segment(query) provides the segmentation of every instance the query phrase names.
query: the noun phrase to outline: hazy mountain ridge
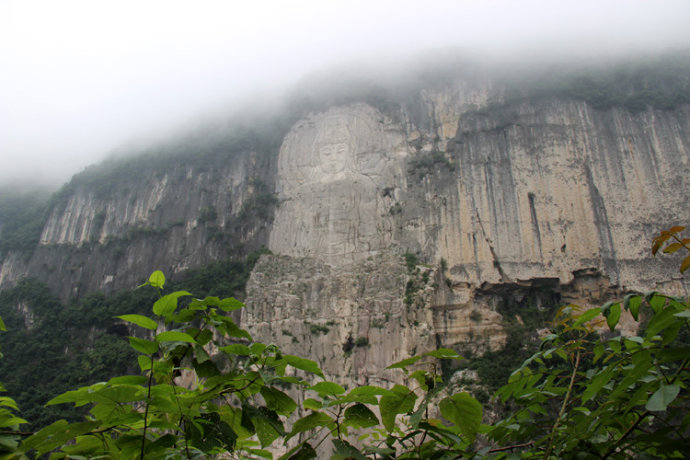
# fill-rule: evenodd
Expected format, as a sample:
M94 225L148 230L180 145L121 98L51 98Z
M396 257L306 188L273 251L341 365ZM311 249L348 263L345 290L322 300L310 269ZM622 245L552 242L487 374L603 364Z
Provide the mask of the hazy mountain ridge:
M137 286L155 268L174 277L217 260L240 259L265 245L276 255L263 257L250 277L244 323L260 341L274 342L301 355L307 344L324 369L343 379L381 379L380 370L394 360L439 344L478 351L501 349L510 338L505 324L522 310L545 308L558 301L599 302L627 290L656 289L661 280L674 279L666 291L687 292L687 282L653 261L646 249L653 233L667 225L688 221L684 184L690 168L690 59L684 54L665 67L659 61L572 76L546 72L524 81L524 73L511 78L463 63L445 63L437 74L430 69L385 84L369 77L357 83L324 82L294 96L282 109L251 124L221 123L151 149L142 156L114 159L76 175L34 219L35 246L25 242L23 252L6 250L0 269L0 286L9 287L26 275L44 281L62 300L98 291L111 293ZM418 262L407 268L403 255L414 256ZM332 152L350 160L330 160ZM381 273L396 274L388 280Z

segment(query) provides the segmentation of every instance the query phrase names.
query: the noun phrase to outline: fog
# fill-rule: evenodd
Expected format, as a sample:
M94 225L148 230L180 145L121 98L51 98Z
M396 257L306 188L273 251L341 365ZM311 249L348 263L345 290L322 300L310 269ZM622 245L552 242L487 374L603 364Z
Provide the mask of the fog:
M351 0L343 1L178 1L0 0L0 186L11 184L59 184L89 164L99 161L120 145L171 134L207 113L231 113L251 101L266 104L309 75L339 66L353 71L362 62L384 63L449 48L497 60L526 61L548 57L613 56L622 53L648 52L690 45L690 4L687 0L663 1L466 1Z

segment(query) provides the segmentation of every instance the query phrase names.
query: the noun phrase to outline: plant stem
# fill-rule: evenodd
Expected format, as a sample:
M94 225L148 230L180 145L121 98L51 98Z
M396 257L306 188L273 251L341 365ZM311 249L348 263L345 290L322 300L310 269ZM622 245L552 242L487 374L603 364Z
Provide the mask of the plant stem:
M616 443L600 458L604 459L611 455L611 454L615 452L622 442L641 422L649 413L649 411L645 411L626 431Z
M535 442L531 441L527 443L526 443L507 446L499 448L496 448L489 450L489 453L501 452L504 451L511 450L519 448L527 447L531 447L534 443Z
M578 349L574 366L571 376L569 386L558 415L551 430L547 447L544 453L543 460L548 459L553 448L553 443L556 431L564 414L571 395L580 361L581 351L582 350Z
M151 389L153 377L154 369L154 354L152 354L150 358L151 360L151 368L149 374L148 386L147 395L146 405L144 417L144 425L142 439L140 460L144 459L145 444L147 429L148 425L147 424L148 413L150 404L151 393Z

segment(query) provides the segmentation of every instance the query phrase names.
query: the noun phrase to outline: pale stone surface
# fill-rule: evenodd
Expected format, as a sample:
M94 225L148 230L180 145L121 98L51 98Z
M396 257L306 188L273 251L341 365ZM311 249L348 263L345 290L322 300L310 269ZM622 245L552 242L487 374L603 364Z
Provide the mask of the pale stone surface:
M0 264L0 287L8 287L24 276L35 277L46 283L63 300L97 291L108 293L136 287L153 271L159 269L171 277L183 271L205 265L212 261L238 255L237 246L248 252L265 245L268 223L243 214L243 208L255 193L255 181L267 183L271 179L270 170L258 161L254 152L244 154L229 156L218 169L181 164L163 174L153 170L146 180L118 177L118 185L107 194L82 185L75 186L62 203L54 207L42 232L40 243L29 260L10 253ZM203 210L211 210L212 219L201 219Z
M275 343L292 353L317 359L329 376L341 382L386 382L395 378L382 370L390 363L441 345L478 351L501 349L507 337L502 325L509 314L521 322L521 315L509 309L542 308L564 301L594 306L632 291L690 292L688 280L677 273L677 263L652 258L648 247L652 236L664 227L690 222L687 181L690 171L690 106L670 111L648 110L634 114L622 109L596 110L584 102L555 98L504 103L503 89L487 84L456 83L424 89L395 113L385 113L364 104L340 106L307 116L292 127L275 156L262 165L252 151L232 158L212 173L185 166L110 197L98 197L90 190L77 189L62 208L55 208L43 232L42 243L29 262L10 254L0 266L0 283L4 286L26 274L44 279L65 298L94 290L132 288L156 268L172 274L232 255L234 248L268 246L275 254L263 257L251 276L242 324L259 340ZM254 186L249 176L261 178L281 201L272 220L244 222L243 208ZM121 238L132 236L121 255L107 245L110 238ZM408 272L401 255L414 252L423 264ZM213 222L201 222L200 210L209 206L218 213ZM366 339L369 345L343 350L349 339ZM408 303L405 299L409 281L416 287ZM634 333L628 320L623 332ZM225 231L233 239L218 239ZM152 233L135 234L140 227Z
M476 107L487 102L486 92L476 92L472 104L452 91L424 93L433 132L407 124L402 145L398 136L390 146L374 127L379 114L360 105L332 109L297 123L281 147L277 187L284 202L277 214L269 245L274 252L339 267L371 254L417 252L424 261L435 263L445 260L449 271L436 277L422 303L418 303L434 341L423 339L413 351L420 352L441 345L476 351L501 349L506 339L501 312L509 305L528 305L529 301L557 303L563 301L592 307L630 291L655 288L660 280L673 279L674 267L663 266L651 258L647 248L653 233L664 226L688 220L686 193L681 185L688 173L690 134L688 107L674 113L650 111L634 115L622 110L596 111L583 102L556 100L519 103L496 111L475 112ZM359 372L338 351L346 333L338 328L337 338L311 337L301 324L320 318L361 317L352 308L356 294L348 290L310 290L309 299L285 296L285 281L314 276L308 267L267 273L261 264L249 285L246 323L261 337L291 348L290 340L274 334L286 324L304 340L313 342L307 349L332 376L356 378ZM385 323L379 335L369 337L372 348L387 351L365 361L373 373L411 352L409 330ZM407 156L409 168L401 179L395 174L377 182L360 181L356 158L358 144L379 145L376 164L400 171L394 159ZM343 286L352 283L357 269L329 271L328 281ZM327 155L318 153L331 147L341 155L335 167ZM424 156L435 153L446 160L422 167ZM677 279L672 292L688 292L688 283ZM278 286L274 300L254 297ZM381 282L377 296L388 295L396 290ZM379 205L384 187L393 188L384 207ZM634 334L634 325L624 317L622 332ZM290 303L291 314L271 307ZM381 268L395 274L395 264ZM261 322L254 311L262 305ZM398 286L396 296L404 296L404 289ZM553 295L539 298L544 289Z
M415 275L409 274L401 257L390 254L381 254L358 262L334 266L312 258L268 255L262 256L248 282L246 306L242 311L241 324L257 339L280 345L284 352L309 357L316 360L329 377L343 384L386 384L400 377L397 372L384 371L385 367L399 360L436 347L431 310L424 308L433 289L431 285L433 278L414 295L414 303L408 306L403 301L406 283Z
M276 190L281 201L269 239L269 249L277 253L294 256L309 256L335 265L360 260L391 246L393 229L387 205L390 198L382 195L384 188L391 194L400 188L404 171L403 160L406 154L402 130L372 108L364 105L354 105L315 115L298 123L287 135L279 152Z

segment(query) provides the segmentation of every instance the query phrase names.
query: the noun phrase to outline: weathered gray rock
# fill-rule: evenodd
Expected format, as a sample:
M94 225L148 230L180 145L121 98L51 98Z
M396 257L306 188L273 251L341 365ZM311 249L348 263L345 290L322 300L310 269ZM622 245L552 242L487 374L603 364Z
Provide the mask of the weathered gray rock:
M404 185L406 147L402 129L371 107L360 104L331 110L310 117L296 124L286 137L279 154L276 190L281 201L269 239L269 249L279 254L314 258L334 265L361 260L391 246L393 242L393 221L388 210L396 192Z
M499 349L506 339L504 315L519 317L520 308L542 308L561 301L593 305L632 290L690 291L689 282L678 274L674 264L653 259L648 248L653 235L665 227L690 221L687 180L690 169L690 106L670 111L649 110L633 113L620 109L598 110L581 101L553 97L505 102L504 89L495 84L457 82L427 88L385 113L364 103L348 104L313 113L294 124L276 151L261 155L251 148L203 171L183 163L141 183L130 183L105 196L85 187L75 188L62 204L54 208L36 251L28 262L10 254L0 267L0 282L4 287L25 274L44 280L64 298L89 292L135 287L155 268L173 274L265 245L274 253L261 259L250 278L242 321L257 340L276 343L288 352L315 358L330 377L342 382L383 382L394 377L382 370L393 361L442 345L474 350ZM257 215L248 214L253 197L275 192L279 206ZM414 254L420 261L409 269L402 255Z
M431 280L420 284L409 303L404 302L407 282L412 278L422 278L420 273L409 274L401 257L391 254L379 254L357 262L331 265L310 257L299 258L287 256L264 255L255 267L247 288L247 306L242 311L241 323L255 338L280 345L285 352L309 357L317 361L328 376L344 384L385 384L392 376L383 369L396 361L435 347L435 339L431 311L424 307L433 291ZM422 267L423 271L434 271Z
M99 184L91 186L76 185L65 199L53 208L41 236L40 243L28 261L11 255L0 264L0 286L6 287L22 276L31 276L42 280L63 299L82 296L95 291L112 292L137 286L154 270L160 269L170 276L233 256L242 257L266 244L269 221L248 210L257 198L269 194L264 184L272 179L272 169L264 164L257 153L250 150L233 155L229 154L222 168L212 168L207 165L179 164L161 174L154 169L135 182L126 176L116 176L118 183L105 191L96 189ZM165 160L160 160L163 169Z
M688 219L684 181L689 171L690 129L688 107L675 112L649 111L635 115L623 110L596 111L583 102L560 100L526 101L496 109L477 110L475 105L452 105L453 94L424 95L435 130L422 132L418 126L396 124L376 110L360 105L332 109L297 123L281 147L277 183L282 201L269 240L269 249L295 259L275 259L257 266L249 286L246 313L242 320L259 337L292 349L309 351L331 375L359 379L360 370L339 352L346 336L357 333L363 315L355 288L319 288L322 284L310 282L307 296L290 294L307 279L327 277L329 286L347 286L359 278L361 258L377 254L377 270L390 273L390 279L374 278L376 297L403 297L409 274L401 275L400 261L392 255L413 251L433 267L448 265L447 273L435 273L435 282L425 285L430 294L416 300L414 322L425 325L418 331L407 322L384 322L379 333L367 338L371 348L383 351L366 359L369 372L382 375L383 367L412 353L442 345L474 350L499 349L506 339L500 310L527 302L544 302L534 293L551 292L545 299L592 305L632 290L662 288L687 293L688 283L676 274L672 263L662 266L650 256L649 241L659 229ZM313 321L335 321L332 332L322 336L309 330ZM296 348L278 330L296 331ZM371 157L370 170L358 163L359 155ZM331 148L341 157L319 152ZM408 170L401 172L404 159ZM398 285L388 284L397 277Z

